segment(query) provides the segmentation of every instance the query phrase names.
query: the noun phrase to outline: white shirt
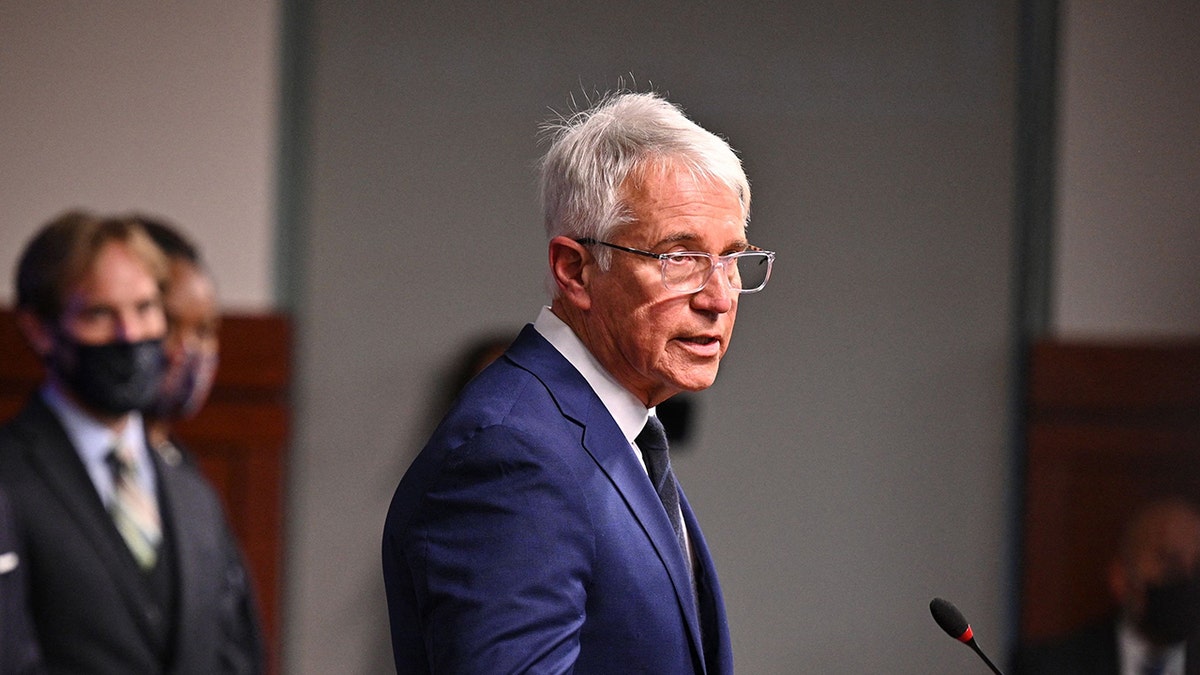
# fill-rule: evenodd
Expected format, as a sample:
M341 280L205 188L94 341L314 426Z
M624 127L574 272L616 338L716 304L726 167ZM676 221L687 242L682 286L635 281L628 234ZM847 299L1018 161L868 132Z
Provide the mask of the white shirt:
M562 354L583 377L600 399L606 409L614 419L644 465L634 441L644 426L652 410L645 407L640 400L615 380L596 359L568 325L556 316L549 307L543 307L534 324L535 330Z
M86 469L98 494L106 508L110 506L114 491L112 470L107 462L107 456L118 443L123 444L131 449L137 465L137 482L151 495L157 496L155 475L152 469L145 441L143 420L139 411L131 412L121 432L117 434L84 411L54 386L46 386L40 391L44 401L59 419Z
M1152 652L1153 646L1141 637L1127 621L1121 621L1118 626L1117 635L1122 675L1141 675L1142 671L1141 667L1146 657ZM1184 675L1186 644L1182 642L1162 650L1162 654L1165 659L1165 669L1162 675Z

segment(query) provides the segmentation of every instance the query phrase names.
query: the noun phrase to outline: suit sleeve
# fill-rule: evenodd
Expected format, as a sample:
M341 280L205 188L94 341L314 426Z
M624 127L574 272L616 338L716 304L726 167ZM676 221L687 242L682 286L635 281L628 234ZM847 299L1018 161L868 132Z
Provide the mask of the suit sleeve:
M409 560L419 613L424 617L422 637L433 672L569 672L579 650L579 634L586 612L586 599L595 547L583 489L553 443L502 427L490 427L448 453L438 475L431 480L402 547Z

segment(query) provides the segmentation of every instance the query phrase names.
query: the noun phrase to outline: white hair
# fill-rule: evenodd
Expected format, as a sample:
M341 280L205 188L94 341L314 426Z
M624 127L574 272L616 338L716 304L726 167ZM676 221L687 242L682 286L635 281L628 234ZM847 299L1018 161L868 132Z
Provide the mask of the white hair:
M749 216L750 188L740 160L726 141L687 118L679 108L653 93L618 92L604 97L589 109L553 120L541 127L552 142L541 163L540 188L547 237L563 236L607 240L614 230L632 219L622 191L627 179L643 175L648 169L668 164L685 168L693 174L729 188L739 196L744 221ZM608 267L611 252L603 248L595 252L602 270Z

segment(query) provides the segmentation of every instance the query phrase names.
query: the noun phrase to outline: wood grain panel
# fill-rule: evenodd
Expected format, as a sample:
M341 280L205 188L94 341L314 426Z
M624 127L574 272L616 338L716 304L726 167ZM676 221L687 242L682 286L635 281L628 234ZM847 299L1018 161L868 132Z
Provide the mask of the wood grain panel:
M1022 558L1021 638L1042 639L1061 635L1112 610L1105 576L1123 526L1130 514L1147 501L1169 495L1186 496L1200 504L1200 342L1191 340L1167 343L1103 344L1046 342L1035 345L1030 355Z

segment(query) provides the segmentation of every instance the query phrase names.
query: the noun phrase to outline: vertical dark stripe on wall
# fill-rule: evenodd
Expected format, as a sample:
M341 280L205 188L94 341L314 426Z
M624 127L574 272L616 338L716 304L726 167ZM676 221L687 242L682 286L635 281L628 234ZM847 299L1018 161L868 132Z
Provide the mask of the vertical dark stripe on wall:
M1017 328L1023 342L1041 336L1048 332L1051 315L1053 259L1055 142L1056 132L1058 0L1021 0L1018 74L1015 208L1017 245L1016 306Z
M276 250L274 272L276 305L283 311L294 314L299 305L303 288L305 252L305 234L307 230L308 132L308 87L311 71L312 0L282 0L280 6L281 15L280 88L277 182L277 221L275 225Z
M1014 545L1009 587L1017 590L1012 596L1010 635L1015 640L1019 633L1021 573L1026 456L1028 358L1032 342L1050 331L1052 297L1057 79L1059 0L1021 0L1018 43L1016 143L1015 148L1014 224L1013 357L1010 397L1013 423L1011 439L1014 495L1010 524Z

